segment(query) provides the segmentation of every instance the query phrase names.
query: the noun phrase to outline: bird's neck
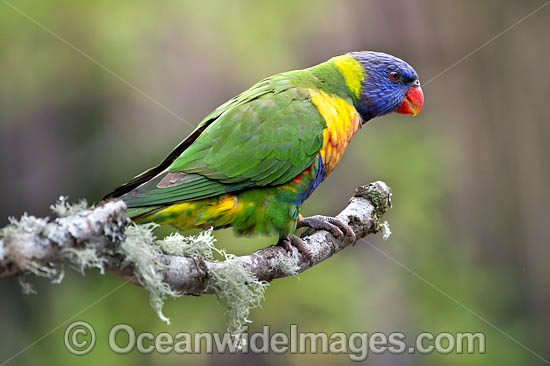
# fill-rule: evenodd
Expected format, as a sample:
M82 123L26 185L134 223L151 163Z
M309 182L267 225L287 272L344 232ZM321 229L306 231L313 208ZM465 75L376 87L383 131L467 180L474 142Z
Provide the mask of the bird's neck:
M333 58L323 63L311 68L311 72L316 77L319 89L329 93L351 101L355 106L358 101L360 96L362 83L364 79L364 67L355 59L348 55L341 55Z

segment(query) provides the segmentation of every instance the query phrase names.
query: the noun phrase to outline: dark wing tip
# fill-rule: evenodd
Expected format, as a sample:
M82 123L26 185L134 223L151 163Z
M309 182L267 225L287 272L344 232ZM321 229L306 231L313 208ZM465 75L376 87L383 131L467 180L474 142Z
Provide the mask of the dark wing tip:
M113 191L105 196L104 196L102 200L106 200L110 199L117 198L131 191L139 186L144 183L148 181L158 174L159 172L163 170L161 163L160 165L147 170L144 172L133 178L128 182L118 187Z

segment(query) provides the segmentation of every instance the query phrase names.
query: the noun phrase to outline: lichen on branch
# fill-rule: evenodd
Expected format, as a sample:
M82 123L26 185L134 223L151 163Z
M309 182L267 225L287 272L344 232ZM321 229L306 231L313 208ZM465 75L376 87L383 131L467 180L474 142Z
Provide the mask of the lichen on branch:
M237 257L216 248L212 230L206 230L195 236L184 236L177 232L159 240L154 234L155 224L132 225L126 215L126 206L122 200L110 200L90 209L84 200L72 205L63 197L51 208L56 215L55 219L34 217L26 214L19 219L10 218L10 224L0 230L0 277L35 275L59 281L62 277L64 264L68 264L82 272L94 268L115 274L144 288L149 293L151 304L161 319L168 322L168 318L163 315L162 306L166 298L192 294L215 294L228 315L228 329L235 334L247 323L250 310L259 306L268 282L278 278L296 275L325 260L334 254L356 243L347 237L336 237L324 230L306 232L302 237L311 250L313 261L307 259L294 248L288 252L280 246L273 245L248 255ZM387 222L381 223L381 218L391 206L391 190L384 182L375 182L356 189L346 208L336 217L349 225L355 233L358 240L368 235L382 230L386 239L391 234Z

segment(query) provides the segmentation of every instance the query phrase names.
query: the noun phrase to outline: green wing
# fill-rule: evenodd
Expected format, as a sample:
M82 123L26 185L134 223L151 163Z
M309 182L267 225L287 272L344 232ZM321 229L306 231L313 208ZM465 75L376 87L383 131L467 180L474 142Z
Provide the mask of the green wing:
M147 178L146 182L131 190L127 188L123 198L129 207L164 205L180 201L201 199L247 188L283 184L297 176L311 164L322 145L323 139L322 131L326 127L326 123L312 102L308 89L293 86L289 78L277 76L262 81L218 108L203 120L192 134L178 146L161 165L135 178L134 185Z

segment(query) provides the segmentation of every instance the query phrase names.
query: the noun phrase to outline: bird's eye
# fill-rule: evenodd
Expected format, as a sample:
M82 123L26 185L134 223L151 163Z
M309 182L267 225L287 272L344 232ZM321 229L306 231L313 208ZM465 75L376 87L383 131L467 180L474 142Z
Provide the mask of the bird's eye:
M397 71L393 71L389 73L389 77L392 81L396 81L400 80L401 76L400 72Z

